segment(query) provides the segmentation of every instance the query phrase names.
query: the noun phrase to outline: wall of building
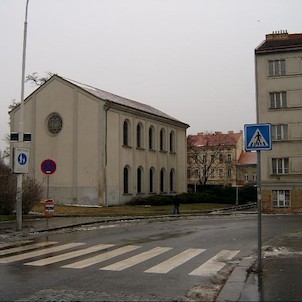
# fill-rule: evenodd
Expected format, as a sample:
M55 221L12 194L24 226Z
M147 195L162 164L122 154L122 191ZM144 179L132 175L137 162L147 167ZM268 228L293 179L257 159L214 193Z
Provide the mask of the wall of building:
M287 125L288 131L286 139L273 142L271 151L265 151L261 152L261 171L263 211L272 212L295 212L302 211L302 185L301 181L302 173L302 122L301 118L302 110L302 51L294 51L289 52L283 51L284 52L262 54L256 55L257 91L257 105L258 119L259 123L271 123L273 126L278 125ZM283 91L287 93L287 108L270 108L270 92L281 92ZM288 190L290 193L290 205L277 207L273 205L273 200L272 195L274 190ZM285 60L286 71L286 75L280 76L269 76L269 60ZM288 174L273 174L272 167L272 158L289 158Z
M152 194L168 194L186 191L186 125L175 121L160 117L102 100L67 81L58 77L53 77L45 84L39 88L26 100L24 109L25 123L25 131L32 134L32 143L24 142L24 146L28 146L31 150L30 165L30 176L35 178L45 189L45 199L47 190L47 184L49 179L49 198L54 199L56 203L70 204L111 205L121 204L138 195L143 196L150 194L149 170L153 167L154 175ZM55 134L50 133L48 126L48 119L54 112L62 118L62 128L60 132ZM41 162L49 158L56 162L57 168L53 175L45 175L41 170ZM18 106L11 114L11 132L18 132L20 111ZM123 143L123 124L126 119L129 123L129 143L126 147ZM128 192L124 193L124 167L129 167ZM154 149L149 151L149 129L151 125L154 130ZM164 132L164 150L159 150L160 142L159 135L161 128ZM137 124L141 125L141 146L137 146ZM174 148L169 150L170 132L174 133ZM160 184L160 172L163 168L164 174L164 180L162 190ZM175 171L173 179L173 189L170 188L170 170ZM138 189L137 172L138 167L141 172L141 181Z

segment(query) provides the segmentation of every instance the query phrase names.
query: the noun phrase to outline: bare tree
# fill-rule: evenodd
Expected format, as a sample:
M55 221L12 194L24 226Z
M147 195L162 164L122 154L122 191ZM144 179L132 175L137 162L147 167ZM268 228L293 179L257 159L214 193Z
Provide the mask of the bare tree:
M188 165L190 173L190 176L194 176L195 179L198 179L198 183L202 185L206 185L209 179L217 168L231 169L234 165L234 159L227 156L227 151L230 146L234 146L234 141L231 136L217 132L213 133L207 133L200 135L189 135L187 138L187 143Z
M26 82L29 82L35 85L40 86L44 84L53 74L54 73L49 72L45 72L45 76L43 77L38 75L37 72L35 72L31 74L26 76Z

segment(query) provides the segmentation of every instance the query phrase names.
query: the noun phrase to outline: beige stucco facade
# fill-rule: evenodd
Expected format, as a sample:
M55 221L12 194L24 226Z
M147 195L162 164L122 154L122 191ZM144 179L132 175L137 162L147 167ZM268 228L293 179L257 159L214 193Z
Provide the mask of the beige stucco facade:
M24 132L32 133L32 141L22 143L30 148L30 176L34 177L46 188L46 178L49 177L49 197L61 204L115 205L124 203L138 195L161 194L168 194L186 192L186 130L189 126L147 105L136 102L84 85L70 81L55 75L35 91L25 100L24 113ZM57 168L54 174L48 176L41 172L41 162L46 159L51 159L56 162ZM49 128L50 119L54 114L58 115L62 122L62 129L56 133L50 133ZM16 107L10 114L11 118L11 132L18 131L20 108ZM152 150L149 144L151 133L152 134ZM127 144L123 141L127 134ZM128 126L125 130L125 121ZM13 148L17 143L12 143Z
M255 50L256 78L257 96L257 119L259 123L270 123L272 126L272 151L261 151L261 173L262 205L263 211L279 213L302 212L302 34L297 34L291 35L286 32L280 32L265 36L266 40Z

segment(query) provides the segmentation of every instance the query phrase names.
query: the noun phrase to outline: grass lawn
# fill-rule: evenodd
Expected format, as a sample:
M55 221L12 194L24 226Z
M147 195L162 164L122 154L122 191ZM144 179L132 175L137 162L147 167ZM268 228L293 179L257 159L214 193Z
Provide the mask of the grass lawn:
M59 215L82 216L96 216L100 217L104 216L144 216L163 215L167 215L172 214L173 210L173 205L157 206L122 206L100 207L88 207L74 206L58 205L54 205L55 214ZM205 213L211 210L215 209L224 208L233 205L225 204L209 204L204 203L200 204L180 204L180 214L190 214ZM35 205L31 211L39 213L44 213L44 204Z
M136 216L146 216L169 215L173 214L173 205L155 206L143 206L139 205L135 206L134 205L128 206L95 207L71 206L55 204L54 208L55 212L55 215L78 216L95 217L106 217L129 216L127 217ZM180 214L199 214L206 213L209 211L222 208L232 207L232 204L225 204L198 203L194 204L180 204ZM32 212L37 213L44 214L44 204L41 203L36 205L32 208ZM16 220L16 215L0 215L0 222L3 221ZM29 215L23 215L25 220ZM29 216L33 218L34 214Z

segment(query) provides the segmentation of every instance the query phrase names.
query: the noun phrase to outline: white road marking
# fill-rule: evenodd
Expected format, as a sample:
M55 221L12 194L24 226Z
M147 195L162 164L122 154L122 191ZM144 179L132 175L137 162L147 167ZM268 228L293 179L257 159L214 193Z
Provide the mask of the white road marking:
M220 270L226 265L225 261L231 260L235 255L239 253L239 250L223 250L217 254L199 267L191 272L189 275L208 276L214 275L216 273Z
M134 256L129 258L110 265L109 265L99 269L102 270L106 270L121 271L125 269L133 266L140 263L159 255L172 249L173 248L167 247L157 247L152 249Z
M86 244L84 243L70 243L62 245L61 245L49 248L41 249L43 250L34 251L27 253L1 258L0 259L0 263L9 263L39 256L51 253L56 252L75 247Z
M206 250L204 249L187 249L179 254L155 266L154 266L144 272L151 273L166 273L188 261L194 257L195 257Z
M86 259L76 262L63 266L61 267L66 268L80 269L99 263L108 260L115 257L140 248L140 246L135 246L129 245L102 254Z
M25 265L39 266L43 266L51 264L62 261L91 253L105 249L114 246L111 244L100 244L94 246L79 250L73 251L55 256L50 257L43 259L31 262L25 263Z

